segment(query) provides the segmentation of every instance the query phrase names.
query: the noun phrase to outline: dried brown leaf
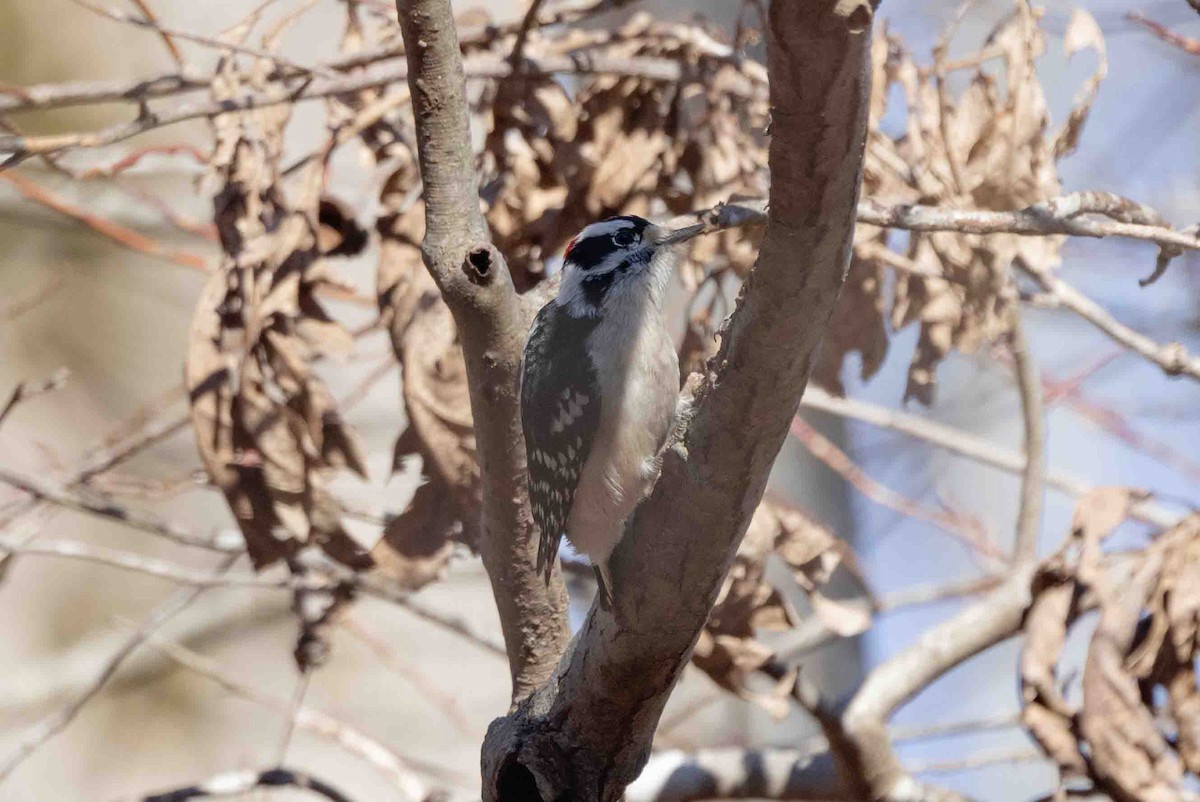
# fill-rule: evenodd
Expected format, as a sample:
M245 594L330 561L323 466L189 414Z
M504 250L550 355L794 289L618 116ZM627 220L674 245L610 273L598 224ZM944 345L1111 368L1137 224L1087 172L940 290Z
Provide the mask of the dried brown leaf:
M1086 776L1087 766L1074 731L1075 710L1061 695L1057 677L1057 664L1064 646L1070 617L1078 589L1074 580L1063 571L1042 570L1035 579L1035 598L1026 619L1025 638L1019 665L1023 705L1021 720L1049 758L1055 761L1062 777Z
M340 506L328 488L337 470L344 465L365 473L365 462L351 432L339 418L331 396L311 368L314 359L353 344L346 333L322 310L313 292L329 275L320 265L317 221L324 164L310 164L300 175L294 193L285 192L282 185L283 131L291 112L285 107L221 115L214 120L216 143L211 160L211 182L217 186L214 217L223 250L221 267L205 286L194 315L186 363L186 376L197 443L206 471L225 495L244 535L252 561L258 569L291 555L307 544L320 545L330 556L355 568L368 568L371 559L342 526ZM212 89L219 100L242 92L242 76L227 58ZM268 65L257 63L249 81L254 85L269 80Z
M407 509L387 523L381 540L372 551L378 570L393 580L399 588L414 591L444 577L454 550L453 536L458 525L455 513L455 506L449 490L440 479L434 478L419 486Z
M1083 676L1083 704L1080 715L1080 728L1089 745L1094 776L1104 790L1118 800L1183 801L1183 769L1177 756L1157 727L1152 712L1144 706L1138 683L1127 667L1127 658L1133 643L1142 609L1152 592L1162 566L1162 553L1151 550L1130 583L1104 601L1098 626L1090 644Z
M1097 60L1096 70L1077 92L1067 121L1055 137L1054 146L1055 159L1072 153L1077 147L1084 124L1095 101L1100 84L1106 76L1108 67L1106 44L1100 26L1088 11L1077 6L1072 12L1064 38L1064 49L1068 58L1085 49L1091 49L1096 52Z

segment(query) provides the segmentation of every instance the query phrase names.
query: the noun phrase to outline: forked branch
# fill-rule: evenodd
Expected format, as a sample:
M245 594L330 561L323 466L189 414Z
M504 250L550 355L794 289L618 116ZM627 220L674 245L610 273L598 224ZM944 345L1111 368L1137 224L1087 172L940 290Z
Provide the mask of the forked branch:
M765 235L755 271L743 287L736 312L722 336L722 347L697 393L689 428L665 456L663 472L652 496L642 505L611 562L617 596L612 612L594 608L554 677L510 716L493 724L483 749L485 799L615 800L645 764L662 708L690 654L786 436L845 275L854 224L865 133L869 78L866 71L871 7L867 2L773 2L766 32L775 126L769 157L773 187Z
M516 294L504 258L492 244L480 208L471 141L462 61L449 0L399 0L397 6L406 52L424 190L426 229L422 250L426 264L455 318L465 360L483 488L483 534L480 547L498 606L512 673L514 702L520 701L548 678L568 639L565 588L557 577L548 588L534 569L535 532L529 511L525 476L525 456L519 416L519 367L528 321Z

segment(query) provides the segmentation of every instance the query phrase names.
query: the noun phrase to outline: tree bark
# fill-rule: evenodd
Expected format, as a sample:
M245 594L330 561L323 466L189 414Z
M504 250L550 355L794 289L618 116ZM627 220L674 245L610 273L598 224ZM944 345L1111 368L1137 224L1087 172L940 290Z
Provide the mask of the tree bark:
M594 608L552 678L509 716L492 724L482 751L485 800L616 800L645 765L662 708L687 660L764 488L798 405L847 268L860 181L869 90L868 53L872 6L865 0L776 1L771 4L766 36L774 111L770 163L772 187L766 232L755 270L745 284L719 351L697 391L690 425L665 455L663 473L650 498L641 506L611 562L616 596L612 612Z
M529 321L515 292L505 260L492 244L479 204L461 56L449 0L398 0L397 7L404 42L415 118L426 214L426 231L422 247L423 259L452 313L460 335L467 373L483 488L481 553L498 607L512 674L514 706L549 677L568 640L565 587L557 575L548 586L534 569L536 534L529 511L525 475L525 454L519 414L519 366Z

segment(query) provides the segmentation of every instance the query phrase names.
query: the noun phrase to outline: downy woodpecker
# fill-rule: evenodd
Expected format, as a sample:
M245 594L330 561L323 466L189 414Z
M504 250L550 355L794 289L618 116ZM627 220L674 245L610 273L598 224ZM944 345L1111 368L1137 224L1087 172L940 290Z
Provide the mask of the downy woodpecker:
M599 583L601 604L611 606L613 587L606 562L622 536L629 516L652 488L660 469L659 455L674 422L679 386L679 370L674 343L667 329L663 307L665 285L679 254L675 247L702 232L703 225L668 231L636 216L620 216L587 226L566 248L558 296L541 309L531 327L523 359L521 389L522 422L527 451L529 492L534 518L540 530L537 565L548 581L563 534L591 561Z

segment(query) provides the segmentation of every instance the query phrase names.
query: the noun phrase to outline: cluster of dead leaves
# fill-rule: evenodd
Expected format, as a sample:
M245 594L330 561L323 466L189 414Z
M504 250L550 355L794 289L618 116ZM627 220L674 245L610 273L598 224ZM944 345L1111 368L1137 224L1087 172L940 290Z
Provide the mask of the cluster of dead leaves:
M1145 495L1123 488L1101 488L1080 500L1069 540L1060 553L1042 567L1034 581L1034 600L1025 624L1026 640L1020 664L1024 724L1059 769L1064 783L1086 781L1097 790L1121 800L1185 800L1185 774L1200 776L1200 701L1195 670L1200 609L1200 515L1191 515L1138 552L1103 553L1102 543ZM1084 611L1097 608L1099 619L1089 642L1081 683L1081 704L1071 704L1058 676L1059 663L1069 628Z
M782 717L791 707L788 699L795 676L784 676L770 693L756 692L749 679L775 659L776 650L759 639L760 633L793 630L802 619L785 592L767 578L768 563L777 559L789 572L796 585L804 591L813 615L829 630L845 638L861 633L870 626L871 614L863 607L837 600L826 594L826 585L839 565L858 575L851 549L831 532L799 510L765 499L756 511L694 651L691 661L722 687L759 704L775 716Z
M214 216L224 254L220 268L210 279L195 310L185 366L192 419L202 460L211 478L223 491L244 534L252 561L260 568L293 555L305 544L313 542L347 565L365 568L371 560L342 527L340 506L327 487L334 471L344 467L365 476L364 452L341 419L328 389L312 369L320 357L350 353L354 338L327 315L315 295L321 286L339 286L321 252L344 244L330 226L323 231L319 219L324 164L317 160L302 170L291 197L283 188L281 157L289 106L247 113L223 115L215 119L216 144L211 163L217 189ZM214 96L223 100L243 90L242 79L228 65L214 84Z
M422 262L423 208L408 89L401 83L328 99L326 151L293 169L283 166L283 137L290 106L217 117L213 175L224 260L197 307L187 364L193 420L204 464L234 510L256 565L262 567L312 543L357 569L375 564L412 590L442 576L456 540L475 543L481 487L465 373L453 320ZM480 160L482 200L492 232L522 290L538 284L569 238L587 223L618 212L657 217L687 213L740 197L764 197L768 187L766 136L769 109L765 67L740 49L755 36L743 29L735 46L699 23L666 23L638 14L616 31L559 28L548 34L534 30L524 45L524 59L563 58L617 67L550 76L526 69L472 92L473 112L486 137ZM1016 209L1058 194L1056 161L1074 148L1105 69L1104 40L1090 15L1076 11L1067 30L1066 53L1093 48L1100 67L1084 85L1061 131L1050 133L1045 98L1033 64L1046 48L1037 11L1021 0L975 56L949 63L940 44L930 67L920 68L898 39L880 30L873 45L874 92L864 180L865 194L882 200L987 209ZM1008 266L1016 259L1047 266L1057 261L1060 240L942 233L891 239L885 231L859 233L848 280L815 379L838 392L846 355L860 352L864 379L882 365L892 330L915 323L921 328L906 395L929 402L937 364L952 350L971 351L1007 332L1016 296ZM328 151L351 138L361 143L374 168L386 173L375 227L379 238L378 291L380 310L401 367L408 426L396 444L395 463L419 456L426 478L407 510L389 522L379 545L368 555L348 536L328 483L337 470L364 471L362 455L312 366L315 360L349 350L353 341L322 309L314 292L335 282L327 257L362 245L349 216L322 198ZM825 627L849 635L869 626L868 614L830 599L822 590L836 565L852 566L840 541L796 511L765 503L756 517L695 654L696 662L724 687L752 697L745 678L771 658L758 632L793 628L799 618L783 593L765 578L770 561L785 564ZM697 241L682 276L693 295L683 364L699 367L726 312L723 277L746 278L758 249L758 231L742 227ZM348 56L395 44L395 27L385 14L360 21L361 4L349 3L342 52ZM213 84L219 100L286 81L264 58L249 75L224 67ZM510 57L516 36L485 21L463 40L466 56ZM1074 721L1043 676L1027 709L1049 719ZM678 71L668 82L638 72L649 64ZM1061 590L1048 610L1070 609L1076 597ZM1074 588L1079 576L1066 572L1059 585ZM898 88L904 109L887 109Z
M626 212L647 217L680 214L709 207L737 195L762 196L766 191L765 130L768 112L766 74L763 64L743 57L700 24L686 25L658 21L646 14L637 14L615 32L575 29L554 38L532 35L523 53L529 58L567 56L578 61L630 65L628 74L580 74L561 80L553 76L516 76L496 83L480 100L480 109L491 124L481 167L491 233L522 287L542 278L545 266L585 224ZM744 277L758 249L754 234L730 233L704 239L693 255L693 264L734 268ZM637 66L652 61L678 70L679 80L665 81L637 75ZM506 53L512 41L503 38L492 45L495 52Z
M873 90L862 194L889 203L916 203L946 207L991 210L1015 210L1060 194L1056 162L1074 149L1106 68L1105 44L1097 23L1087 12L1077 8L1069 22L1064 45L1068 57L1084 48L1095 51L1099 66L1077 95L1062 129L1052 133L1044 92L1034 64L1047 48L1038 9L1018 0L1014 12L999 24L977 52L951 62L945 56L952 29L943 34L929 67L919 67L900 39L880 29L873 44ZM1016 260L1045 267L1058 264L1062 237L974 236L950 232L912 233L904 238L860 226L855 245L855 259L826 343L824 362L816 376L830 391L841 392L840 372L846 354L860 352L862 378L869 379L882 364L888 345L887 329L917 324L921 332L909 369L906 397L931 402L938 364L952 351L969 353L1004 336L1010 328L1017 296L1009 266ZM884 268L894 269L896 280L889 293ZM889 108L890 99L901 97L903 109Z

